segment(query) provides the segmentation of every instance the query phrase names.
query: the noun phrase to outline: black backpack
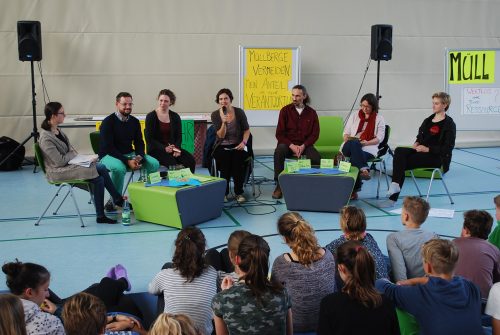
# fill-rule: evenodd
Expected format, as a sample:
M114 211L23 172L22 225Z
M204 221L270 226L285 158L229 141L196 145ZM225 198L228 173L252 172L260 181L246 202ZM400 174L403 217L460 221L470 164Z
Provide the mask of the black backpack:
M26 147L22 146L12 154L7 161L0 165L0 171L10 171L19 169L21 166L25 156L25 148ZM18 142L6 136L2 136L0 139L0 163L20 144Z

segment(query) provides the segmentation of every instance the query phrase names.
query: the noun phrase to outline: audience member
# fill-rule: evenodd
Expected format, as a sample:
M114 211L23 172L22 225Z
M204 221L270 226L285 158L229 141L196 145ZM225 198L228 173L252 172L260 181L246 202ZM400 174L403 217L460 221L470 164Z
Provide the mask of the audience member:
M374 286L375 278L375 264L370 252L357 241L348 241L338 247L336 257L338 271L345 284L341 292L331 294L322 299L320 309L318 335L325 334L400 334L395 308L391 301L376 291Z
M196 163L194 157L187 151L181 148L182 142L182 125L180 115L169 109L176 101L176 96L171 90L163 89L158 93L158 108L147 114L145 122L145 136L147 147L147 153L158 160L160 164L166 167L173 166L179 164L189 168L194 174Z
M375 261L376 279L384 278L388 278L388 274L386 261L377 243L371 234L366 232L366 218L362 209L352 206L344 206L340 212L340 227L343 233L344 234L330 243L325 247L334 255L335 255L337 248L348 240L360 241L365 248L370 252ZM337 288L341 288L343 284L341 279L337 275Z
M376 288L394 302L397 307L409 313L415 317L419 325L422 334L432 335L453 334L459 334L476 335L483 334L481 323L481 300L480 291L476 285L469 281L458 276L454 276L454 269L458 260L459 253L456 245L451 241L439 239L432 239L425 243L422 249L423 265L426 276L399 282L399 286L385 279L376 280Z
M495 228L490 235L488 239L490 243L491 243L496 246L500 249L500 195L496 195L494 199L495 209L495 213L496 223L497 223Z
M211 303L212 299L216 292L217 274L216 270L211 266L205 264L204 253L206 246L206 240L201 230L195 227L186 227L181 230L176 238L174 255L172 261L172 268L162 269L153 279L149 286L149 292L158 295L163 293L164 297L164 313L185 314L192 319L196 327L203 334L211 334L213 329Z
M235 199L240 203L245 202L244 192L243 187L245 175L245 162L249 156L247 145L250 135L250 128L244 111L240 108L232 106L233 96L232 92L226 88L219 90L216 96L215 102L219 104L220 108L211 114L211 119L213 126L216 130L216 140L213 151L213 156L216 160L217 168L220 172L222 178L226 179L227 183L226 190L226 200L228 200L230 179L233 178Z
M242 274L241 280L235 283L230 277L226 277L223 282L223 291L218 293L213 299L212 306L214 313L214 320L217 335L232 334L283 334L291 335L293 331L290 297L286 291L279 283L269 281L268 277L269 265L269 247L267 243L262 237L255 235L244 237L239 246L236 261L236 265Z
M282 198L282 193L278 178L279 174L284 170L285 160L288 157L300 158L304 155L311 160L313 165L319 165L321 157L317 150L313 147L318 138L320 130L318 117L316 111L308 105L310 98L304 85L295 85L292 89L292 103L283 107L280 111L276 130L277 146L274 152L274 179L276 182L276 187L271 198L278 199Z
M74 164L69 164L70 160L76 157L78 153L71 145L68 138L58 126L64 122L66 114L61 103L57 102L49 102L45 107L45 118L41 125L42 129L39 141L39 145L42 152L47 177L49 181L54 182L78 179L87 179L91 184L97 219L97 223L104 223L113 224L117 222L116 220L106 217L104 210L104 189L107 189L116 205L122 207L124 200L121 195L115 188L109 176L106 166L100 163L93 162L89 168Z
M183 335L180 323L170 314L165 313L161 313L157 318L153 325L151 327L149 331L148 335Z
M50 274L46 268L40 265L32 263L23 263L16 260L16 262L10 262L3 265L2 270L6 275L7 281L7 285L12 293L20 298L23 304L26 323L26 327L28 334L37 334L41 332L48 334L65 334L59 317L66 299L61 299L49 290L50 280ZM108 311L123 312L141 317L140 311L130 298L123 294L123 291L130 290L130 284L127 277L126 269L122 265L117 265L110 270L107 277L102 278L100 282L92 285L84 291L97 297L104 303Z
M466 278L476 284L481 289L481 296L485 299L488 297L489 291L492 285L500 280L500 250L495 246L488 242L487 239L492 227L493 219L489 213L483 210L469 210L463 214L464 220L461 237L455 239L454 241L459 251L458 261L455 270L455 274Z
M492 323L493 335L500 335L500 283L495 283L491 288L489 294L485 312L488 316L489 314L492 318Z
M310 224L297 212L289 212L282 215L278 220L277 224L278 232L292 251L276 257L272 267L271 279L280 283L286 288L291 297L293 321L293 329L295 334L309 332L313 332L317 329L320 303L323 297L335 291L335 262L330 251L320 247Z
M421 226L427 218L430 208L429 203L425 200L419 197L410 196L404 198L401 214L401 221L405 229L401 231L389 234L386 239L388 252L392 267L392 272L394 281L406 280L406 279L424 276L423 265L421 255L421 249L423 244L429 240L439 236L435 233L422 230Z
M352 113L347 122L344 129L343 134L344 141L341 147L341 151L345 156L350 158L351 164L359 169L359 171L351 198L353 200L357 199L357 193L361 188L362 184L361 179L366 180L370 180L370 169L367 161L377 156L379 143L383 142L385 135L385 119L378 113L379 109L378 99L374 94L368 93L361 98L360 109L357 113Z
M157 172L160 163L154 158L145 154L145 148L139 120L130 114L132 113L133 102L131 94L127 92L120 92L116 97L116 111L105 118L102 122L100 129L99 157L101 161L111 172L111 178L117 191L123 193L124 178L128 168L135 171L144 168L147 173ZM110 210L114 208L111 200L106 205L106 209Z
M176 314L171 316L179 323L181 327L181 331L182 335L199 335L201 334L196 328L193 322L190 317L184 314Z
M452 151L455 145L456 131L456 126L452 118L446 114L451 102L450 96L444 92L437 92L432 95L433 114L426 118L420 126L415 142L411 148L405 147L397 147L394 154L392 182L388 192L390 198L380 206L384 207L390 207L394 205L398 198L405 179L405 171L410 169L427 167L432 168L442 168L444 173L448 172L451 161Z
M239 245L245 237L251 235L248 231L242 230L235 230L229 235L227 248L223 248L220 252L215 249L209 249L205 255L206 262L217 270L218 276L217 283L217 287L219 291L223 278L230 275L234 281L239 281L240 273L236 273L237 267L235 267L236 257Z
M104 334L106 326L106 308L101 300L92 295L82 292L70 297L65 303L61 315L64 322L64 326L67 335L93 335Z
M5 335L27 335L26 329L24 312L23 305L20 299L14 295L10 294L0 294L0 334Z

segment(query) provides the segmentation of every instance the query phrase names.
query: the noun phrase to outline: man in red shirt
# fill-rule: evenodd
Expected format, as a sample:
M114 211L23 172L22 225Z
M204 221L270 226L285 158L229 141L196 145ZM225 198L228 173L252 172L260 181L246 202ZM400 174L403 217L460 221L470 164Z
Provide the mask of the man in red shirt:
M276 136L278 143L274 153L274 177L277 186L272 195L273 199L278 199L282 198L282 192L278 180L279 175L283 170L286 157L294 157L299 158L304 155L311 160L312 165L319 165L321 157L317 150L313 146L319 136L320 131L318 117L316 111L306 104L310 101L306 88L302 85L297 85L292 88L292 103L282 108L280 112L276 132Z

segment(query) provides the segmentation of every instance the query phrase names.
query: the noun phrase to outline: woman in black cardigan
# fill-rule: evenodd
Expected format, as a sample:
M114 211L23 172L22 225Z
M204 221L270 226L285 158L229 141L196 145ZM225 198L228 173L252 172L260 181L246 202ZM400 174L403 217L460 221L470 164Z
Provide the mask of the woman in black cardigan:
M455 145L456 131L456 127L453 119L446 114L451 102L450 96L444 92L438 92L432 95L433 114L425 119L419 129L415 142L411 148L403 147L396 148L393 161L393 171L392 182L389 189L389 201L384 207L392 206L397 200L405 179L405 171L410 169L419 168L442 168L444 173L448 171L451 161L452 151Z
M175 104L176 97L172 90L164 89L158 93L158 107L153 111L147 114L145 124L145 137L147 145L147 150L148 154L157 159L161 165L167 167L181 164L185 167L187 167L194 173L196 163L194 157L187 151L181 148L182 138L182 128L180 116L168 108Z

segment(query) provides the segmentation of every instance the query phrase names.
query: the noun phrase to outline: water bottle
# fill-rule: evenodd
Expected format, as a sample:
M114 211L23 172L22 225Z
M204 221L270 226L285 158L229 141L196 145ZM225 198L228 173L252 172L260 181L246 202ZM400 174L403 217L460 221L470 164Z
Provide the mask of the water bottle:
M126 200L125 199L122 211L122 225L127 226L131 224L130 211L129 202Z

